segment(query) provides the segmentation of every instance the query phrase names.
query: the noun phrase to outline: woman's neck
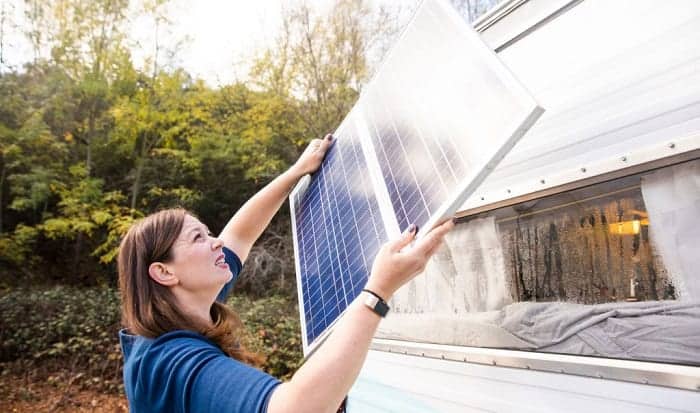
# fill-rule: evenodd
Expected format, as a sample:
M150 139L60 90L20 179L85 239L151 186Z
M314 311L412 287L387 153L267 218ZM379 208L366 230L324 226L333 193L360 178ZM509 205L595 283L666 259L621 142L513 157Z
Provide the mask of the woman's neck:
M188 293L182 290L174 290L173 292L181 309L186 315L203 323L208 326L213 326L213 321L211 315L211 307L214 301L207 300Z

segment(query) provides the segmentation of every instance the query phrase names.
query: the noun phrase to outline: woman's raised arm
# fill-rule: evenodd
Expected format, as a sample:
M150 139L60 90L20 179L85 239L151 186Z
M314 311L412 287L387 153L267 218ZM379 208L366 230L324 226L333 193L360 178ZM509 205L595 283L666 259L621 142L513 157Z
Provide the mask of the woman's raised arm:
M348 308L328 338L296 373L291 380L278 386L272 394L268 407L268 413L307 412L335 412L357 378L366 357L372 338L381 319L376 313L363 304L362 294ZM415 227L400 238L384 245L375 258L371 274L366 286L385 300L389 299L397 289L423 270L428 260L439 246L445 235L454 225L452 221L447 221L410 246L415 236Z
M288 170L276 178L246 202L233 216L226 225L219 236L223 241L225 246L234 251L243 263L245 261L253 245L268 225L289 194L301 177L318 169L326 153L332 142L332 135L328 134L323 140L317 139L312 141L294 165Z

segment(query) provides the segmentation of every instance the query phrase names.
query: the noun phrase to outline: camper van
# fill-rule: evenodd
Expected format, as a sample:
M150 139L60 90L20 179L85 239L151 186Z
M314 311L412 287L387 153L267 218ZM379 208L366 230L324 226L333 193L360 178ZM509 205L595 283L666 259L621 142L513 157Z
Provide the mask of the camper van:
M476 31L547 111L459 210L457 225L423 274L397 292L390 302L391 312L381 324L359 379L348 396L348 412L700 412L700 121L700 2L693 0L507 0L473 23Z

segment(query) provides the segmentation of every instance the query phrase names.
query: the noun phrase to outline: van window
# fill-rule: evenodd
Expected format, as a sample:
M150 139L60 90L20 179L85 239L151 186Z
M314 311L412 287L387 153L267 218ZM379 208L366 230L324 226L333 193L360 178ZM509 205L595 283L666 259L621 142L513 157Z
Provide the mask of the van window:
M380 328L379 337L441 344L514 349L700 365L700 230L700 160L696 160L502 208L463 218L448 237L446 244L428 266L425 273L398 292L391 301L392 311Z

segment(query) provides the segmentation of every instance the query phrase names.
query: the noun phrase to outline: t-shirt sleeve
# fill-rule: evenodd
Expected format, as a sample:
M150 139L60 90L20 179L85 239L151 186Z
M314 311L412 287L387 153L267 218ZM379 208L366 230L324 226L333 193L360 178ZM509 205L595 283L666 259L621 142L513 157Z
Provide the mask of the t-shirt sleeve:
M146 390L150 396L161 400L155 401L155 405L166 407L164 411L196 413L194 412L222 412L263 413L267 411L267 405L273 390L280 382L275 378L257 369L226 356L219 348L202 338L188 337L189 333L175 333L178 337L151 348L148 366L144 365L143 373L149 372L144 383L154 387Z
M235 252L226 247L223 247L223 252L225 256L225 260L228 265L233 276L232 276L231 280L226 283L220 292L217 297L217 301L221 302L225 302L226 298L232 289L239 276L242 269L242 264L240 259Z
M271 395L274 389L281 382L266 373L222 355L210 360L201 370L193 382L190 400L190 412L249 412L262 413L267 412L267 406Z

